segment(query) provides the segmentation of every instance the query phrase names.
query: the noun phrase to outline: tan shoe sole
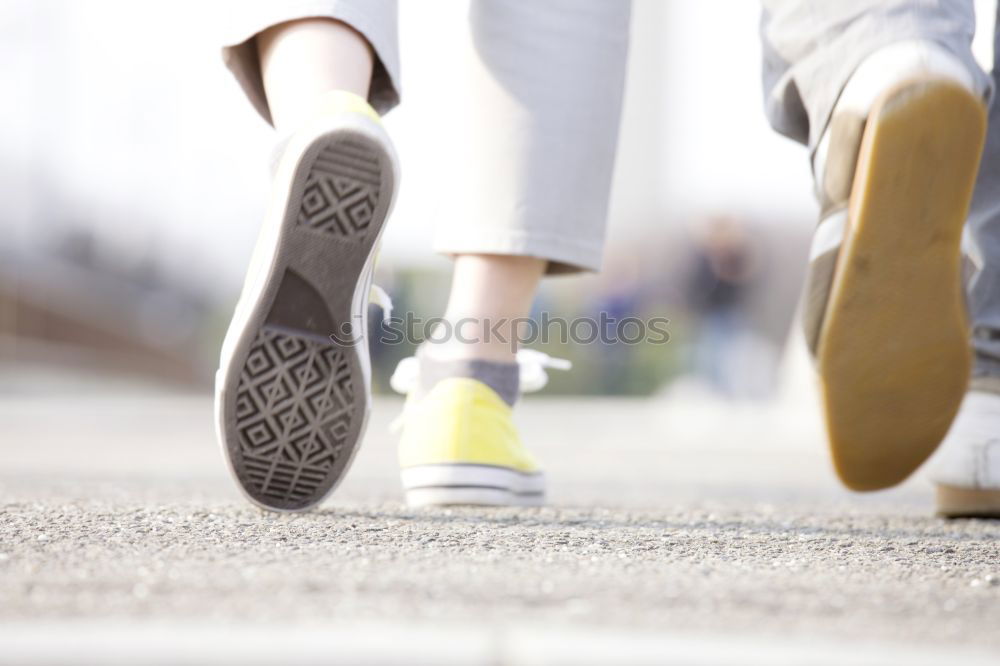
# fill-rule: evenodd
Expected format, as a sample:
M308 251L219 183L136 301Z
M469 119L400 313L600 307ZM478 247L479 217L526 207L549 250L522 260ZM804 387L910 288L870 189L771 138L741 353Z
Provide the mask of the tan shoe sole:
M852 490L877 490L903 481L933 452L946 433L961 403L970 372L969 333L960 278L960 242L984 141L986 118L983 103L965 89L948 81L932 79L906 83L883 96L869 116L862 141L850 202L847 235L839 256L819 343L817 360L833 462L840 479Z
M1000 490L988 489L972 489L943 485L937 485L937 512L940 516L953 518L966 517L1000 518Z

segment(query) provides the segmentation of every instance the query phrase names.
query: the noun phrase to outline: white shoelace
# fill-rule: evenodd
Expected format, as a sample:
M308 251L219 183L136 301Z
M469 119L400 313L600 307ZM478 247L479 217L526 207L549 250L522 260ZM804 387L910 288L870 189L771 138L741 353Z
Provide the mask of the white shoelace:
M963 255L967 257L971 263L976 273L981 271L985 262L980 246L972 234L967 225L963 229L961 240L961 247Z
M516 354L516 361L519 367L519 376L520 392L527 393L539 391L549 383L547 369L561 370L565 371L573 368L570 360L553 357L540 351L529 349L521 349ZM419 359L413 355L400 361L390 379L390 385L393 390L405 395L416 389L419 383ZM410 408L408 402L403 411L390 425L390 430L394 432L402 428L407 417L407 413Z
M533 349L520 349L516 355L516 360L519 366L519 379L521 392L526 393L538 391L547 386L548 380L547 369L567 371L572 368L572 363L567 359L557 358Z
M382 321L387 324L390 321L393 307L392 301L387 292L379 286L372 284L369 291L369 302L379 306L382 310Z

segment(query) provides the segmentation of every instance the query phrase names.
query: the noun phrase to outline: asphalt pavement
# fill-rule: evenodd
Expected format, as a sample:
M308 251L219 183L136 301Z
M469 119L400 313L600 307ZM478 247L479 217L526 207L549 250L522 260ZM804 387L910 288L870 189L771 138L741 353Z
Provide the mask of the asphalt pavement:
M388 424L402 406L398 400L378 400L367 440L345 484L322 509L301 515L268 514L246 504L234 489L213 439L210 398L114 386L89 391L77 387L0 396L0 663L422 663L525 664L546 663L821 664L834 663L976 664L1000 661L1000 521L935 519L930 486L919 474L898 489L860 496L841 489L832 476L813 403L799 398L768 403L728 403L690 392L639 400L527 398L518 410L523 435L546 464L551 483L550 506L537 509L409 509L401 503Z

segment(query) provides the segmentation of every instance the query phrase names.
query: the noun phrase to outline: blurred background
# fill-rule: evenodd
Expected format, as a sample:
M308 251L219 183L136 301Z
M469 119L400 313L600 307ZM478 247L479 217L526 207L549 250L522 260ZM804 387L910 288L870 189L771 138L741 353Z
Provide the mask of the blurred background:
M222 65L211 13L195 2L147 3L122 0L5 0L0 6L0 83L7 99L0 107L0 368L5 378L0 392L47 391L93 385L151 385L184 391L208 391L223 333L234 305L267 197L272 131L251 109ZM770 132L761 109L757 3L744 0L635 0L632 51L603 274L548 280L536 305L556 316L660 316L670 318L670 344L552 347L544 351L577 361L572 378L554 376L549 392L647 395L681 388L756 400L773 395L786 372L782 366L816 212L805 149ZM443 312L450 262L431 253L431 231L444 190L432 174L450 159L433 140L436 128L432 101L462 93L450 87L453 51L467 30L465 2L400 3L404 104L386 118L404 164L403 190L385 239L378 279L403 311L425 319ZM412 349L375 346L376 382L383 390L394 363ZM990 61L991 35L982 30L975 47L983 62Z

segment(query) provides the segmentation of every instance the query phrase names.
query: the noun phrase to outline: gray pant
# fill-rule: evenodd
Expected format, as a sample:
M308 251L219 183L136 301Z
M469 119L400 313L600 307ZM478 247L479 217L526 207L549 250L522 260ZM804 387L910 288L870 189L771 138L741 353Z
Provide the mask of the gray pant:
M628 32L629 2L621 0L473 0L470 18L472 37L469 51L455 55L468 65L462 87L470 93L451 111L455 120L449 143L457 147L455 171L448 175L450 196L437 233L436 248L447 253L492 253L537 256L550 259L550 271L592 269L599 266L622 95ZM993 91L993 78L981 71L970 51L976 20L971 0L763 0L763 76L766 112L774 129L813 148L820 138L843 86L862 59L889 43L918 39L935 41L956 55L973 72L980 89ZM322 16L340 19L364 34L379 56L369 101L383 113L400 99L395 0L239 0L228 13L231 31L223 54L256 108L268 119L253 36L268 26L295 18ZM987 143L969 222L986 264L971 289L978 372L1000 373L1000 107L992 105Z
M1000 74L1000 39L995 38L993 76L985 74L972 57L971 42L976 26L972 0L763 0L762 31L765 108L769 121L777 131L814 149L821 138L840 92L861 61L880 48L894 42L917 39L937 42L964 62L977 79L978 87L991 92L997 88ZM973 322L973 342L976 352L976 374L1000 375L1000 105L993 103L990 110L986 145L970 212L969 227L983 256L984 266L971 286L970 300Z

